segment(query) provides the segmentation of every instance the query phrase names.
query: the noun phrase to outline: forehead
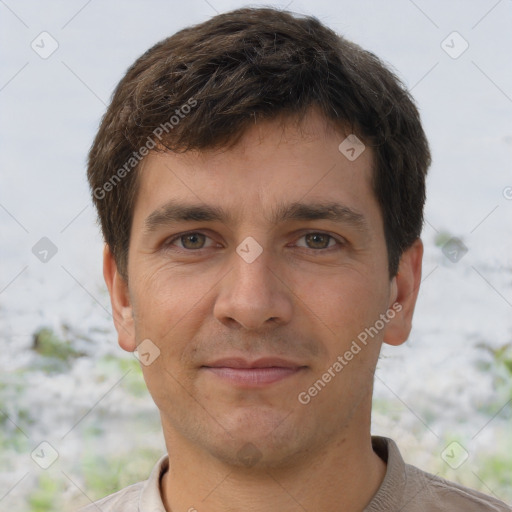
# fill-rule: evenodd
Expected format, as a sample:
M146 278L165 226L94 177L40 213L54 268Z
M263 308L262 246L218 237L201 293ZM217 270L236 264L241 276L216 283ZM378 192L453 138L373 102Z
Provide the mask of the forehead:
M297 125L296 121L279 119L259 122L246 131L238 144L231 148L181 153L151 153L142 164L139 174L139 189L135 206L134 222L143 220L173 200L183 203L219 208L231 223L263 221L269 223L279 218L279 212L293 204L315 203L340 204L355 212L360 212L371 222L379 222L379 209L371 187L373 160L372 150L368 147L355 147L357 158L352 158L353 153L345 151L353 139L346 140L348 135L326 123L322 116L313 111L304 118L302 125ZM138 227L143 228L143 221Z

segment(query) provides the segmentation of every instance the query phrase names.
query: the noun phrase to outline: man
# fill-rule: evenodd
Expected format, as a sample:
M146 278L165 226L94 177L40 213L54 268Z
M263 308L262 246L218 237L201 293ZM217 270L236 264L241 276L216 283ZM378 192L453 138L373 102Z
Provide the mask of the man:
M168 452L158 463L147 481L129 487L84 509L111 511L342 511L501 511L510 509L502 502L405 465L394 441L369 434L373 377L382 343L401 345L408 337L420 282L422 255L421 231L429 150L416 107L396 77L374 56L333 33L316 19L265 8L239 10L222 14L160 42L134 63L118 86L90 152L88 176L105 238L104 271L121 348L138 352L148 389L159 409Z

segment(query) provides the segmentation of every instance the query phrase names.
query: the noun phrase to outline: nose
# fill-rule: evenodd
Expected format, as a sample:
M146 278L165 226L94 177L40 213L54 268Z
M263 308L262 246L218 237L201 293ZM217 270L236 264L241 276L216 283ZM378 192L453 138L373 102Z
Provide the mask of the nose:
M219 284L219 290L214 308L214 315L220 322L229 327L239 327L249 330L268 328L273 325L280 326L290 322L293 309L291 286L286 283L286 278L279 273L277 265L273 262L267 251L263 251L257 259L251 262L246 261L235 252L232 257L232 269Z

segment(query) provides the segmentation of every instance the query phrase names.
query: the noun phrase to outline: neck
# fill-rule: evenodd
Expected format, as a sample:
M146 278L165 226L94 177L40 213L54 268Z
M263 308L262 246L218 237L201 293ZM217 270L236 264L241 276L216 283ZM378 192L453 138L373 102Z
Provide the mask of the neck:
M170 458L169 469L161 480L162 496L167 512L189 511L210 512L224 512L244 510L251 512L303 512L307 510L341 510L349 512L362 511L377 491L385 475L386 465L372 450L369 428L352 432L344 431L339 437L313 454L309 453L285 468L244 468L228 466L194 445L190 445L168 431L166 436Z

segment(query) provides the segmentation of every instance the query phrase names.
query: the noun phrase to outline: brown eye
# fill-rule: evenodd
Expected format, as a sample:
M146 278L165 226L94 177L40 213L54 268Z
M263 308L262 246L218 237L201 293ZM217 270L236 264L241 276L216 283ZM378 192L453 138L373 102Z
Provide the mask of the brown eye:
M335 239L329 235L321 233L310 233L305 235L304 236L305 240L308 247L314 249L323 249L328 248L331 241Z
M204 244L205 244L206 236L200 233L191 233L182 235L179 239L184 249L199 249L203 248Z
M182 235L178 236L166 244L168 246L172 246L174 245L181 249L192 250L204 249L206 247L205 242L209 237L200 233L193 232L191 233L186 233Z

